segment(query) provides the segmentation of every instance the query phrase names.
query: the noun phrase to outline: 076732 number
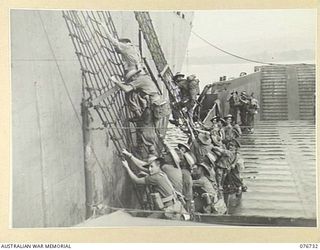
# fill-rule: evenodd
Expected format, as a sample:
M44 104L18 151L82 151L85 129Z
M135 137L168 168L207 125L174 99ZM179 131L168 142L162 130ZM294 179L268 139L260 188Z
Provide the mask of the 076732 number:
M301 249L318 249L318 244L312 244L314 243L310 244L312 243L308 244L301 244L299 245Z

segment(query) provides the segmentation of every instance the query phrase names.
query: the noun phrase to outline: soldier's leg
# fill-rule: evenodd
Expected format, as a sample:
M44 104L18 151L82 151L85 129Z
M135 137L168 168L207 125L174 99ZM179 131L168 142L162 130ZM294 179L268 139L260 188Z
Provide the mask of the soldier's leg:
M222 191L223 189L222 180L223 182L223 174L224 170L221 168L217 168L216 171L216 176L217 184L219 191Z
M193 123L193 115L195 103L196 103L195 100L191 99L190 101L189 99L187 106L186 105L187 109L187 113L189 118L189 120L191 123L192 125Z
M233 111L232 115L233 117L234 122L237 124L238 120L237 122L237 108L234 108Z
M144 109L145 109L146 103L145 99L141 98L141 97L138 93L131 91L125 95L125 99L128 105L129 109L134 115L134 119L136 119L136 120L141 117Z
M177 126L181 125L180 121L181 115L181 111L182 107L181 103L178 103L173 106L172 106L171 110L172 114L172 119L169 119L169 122Z
M247 117L247 122L248 130L251 132L253 128L253 123L254 115L252 113L248 112Z
M244 107L240 107L240 114L241 126L245 126L246 124L246 113L245 115L246 111Z
M246 109L244 111L244 124L247 129L248 129L248 113Z
M235 116L235 107L230 107L229 110L229 114L231 114L234 118Z
M251 123L251 132L255 131L254 130L254 114L252 114Z
M233 118L236 124L238 123L238 114L239 108L235 106L234 109L234 114L232 114L233 116Z
M141 119L137 124L137 150L141 156L141 158L145 158L146 153L147 154L155 154L156 152L156 147L158 138L157 135L155 126L153 120L152 112L150 108L146 108L143 113Z
M165 217L169 219L176 220L188 220L188 217L190 220L190 217L187 212L184 208L180 201L176 200L173 205L167 206L169 207L164 208L165 213Z

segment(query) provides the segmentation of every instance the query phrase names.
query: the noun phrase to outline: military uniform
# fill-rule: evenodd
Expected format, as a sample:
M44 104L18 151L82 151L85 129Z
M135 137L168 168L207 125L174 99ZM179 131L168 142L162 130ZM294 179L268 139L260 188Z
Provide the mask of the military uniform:
M236 92L232 92L230 98L228 99L229 105L230 107L229 112L232 116L234 120L235 123L239 122L238 121L238 114L240 102L238 94Z
M115 46L119 51L121 53L124 66L125 70L128 72L131 70L142 68L142 62L141 57L139 52L136 48L134 44L130 43L123 43L118 41L114 41L114 44Z
M180 169L181 167L183 186L182 193L186 202L186 207L187 211L190 211L191 202L193 199L193 182L191 174L192 169L196 161L195 156L191 153L189 145L181 143L179 143L178 146L179 149L177 150L180 160ZM185 148L185 152L180 151L179 148L180 150L183 146Z
M186 108L188 116L191 122L193 121L193 109L196 103L197 96L199 93L199 80L193 75L187 77L187 79L182 79L176 83L180 90L180 108Z
M192 189L193 183L191 174L190 170L183 168L182 170L181 168L182 176L183 186L182 190L182 194L183 194L185 199L187 202L192 200L193 198L193 194Z
M237 138L238 137L242 134L240 126L238 124L232 125L231 122L228 122L223 128L224 134L225 136L223 142L226 145ZM229 119L231 116L230 114Z
M241 165L239 160L240 158L239 153L237 150L233 151L221 149L220 148L219 152L221 156L217 162L216 167L217 165L217 172L219 188L224 190L224 192L234 192L238 190L239 188L243 186L242 179L241 181L240 175ZM236 147L237 142L235 141L233 143Z
M206 193L208 193L212 195L213 196L217 195L217 192L213 187L210 181L207 176L203 176L196 180L193 180L193 184L195 187L199 187Z
M199 162L204 162L207 154L210 152L213 147L212 143L211 145L211 140L209 136L204 135L201 133L200 133L197 138L193 140L191 146L191 150L195 156L198 163Z
M188 214L179 200L177 200L174 188L173 187L167 176L164 172L160 172L146 177L145 178L145 182L147 185L151 185L153 189L153 191L159 193L162 201L163 205L160 209L164 211L164 216L169 219L177 219L179 220L183 218L183 214L184 215Z
M142 147L146 147L148 154L155 154L155 151L158 139L156 126L157 122L153 114L153 104L161 99L161 97L155 84L151 79L149 75L143 74L137 72L138 75L136 79L128 81L128 85L132 86L133 90L126 94L126 99L128 104L129 110L135 114L135 120L137 124L137 131L138 153L142 154L143 150Z
M142 62L140 54L135 45L131 43L132 42L128 39L117 39L112 36L109 32L107 27L103 24L101 24L104 29L103 29L107 39L115 46L116 53L117 52L121 54L126 74L131 71L134 70L142 69L144 68ZM98 34L103 36L99 31Z
M172 196L172 198L173 200L174 192L169 184L167 180L167 178L164 172L160 172L153 175L146 176L145 179L147 185L151 185L152 186L154 191L160 193L161 198L167 198Z
M248 130L251 132L253 132L254 120L254 115L258 113L258 112L259 107L258 100L254 98L251 98L249 105L247 107L247 122Z
M196 211L207 213L218 213L222 214L226 212L226 208L225 204L221 198L219 198L218 189L213 186L211 181L209 180L212 178L210 168L205 164L202 163L197 165L200 166L205 170L204 175L201 175L199 179L193 180L194 191L196 192L197 196L195 200L196 207Z
M163 164L161 168L163 172L167 175L175 190L181 193L183 193L183 186L182 173L180 168L176 168L173 164Z
M216 152L219 156L218 160L216 162L216 178L219 190L223 190L224 181L226 176L228 172L231 168L231 165L235 158L235 156L231 151L224 149L221 148L217 151Z
M229 113L235 117L236 117L235 114L235 101L233 96L233 92L232 91L231 95L228 100L229 104Z

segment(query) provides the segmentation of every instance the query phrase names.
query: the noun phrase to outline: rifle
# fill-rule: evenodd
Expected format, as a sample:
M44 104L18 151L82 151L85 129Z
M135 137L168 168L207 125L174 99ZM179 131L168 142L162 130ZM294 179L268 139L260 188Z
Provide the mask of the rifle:
M203 121L203 124L205 124L205 123L209 118L212 112L214 112L214 110L216 107L217 103L215 102L212 108L208 111L207 115Z

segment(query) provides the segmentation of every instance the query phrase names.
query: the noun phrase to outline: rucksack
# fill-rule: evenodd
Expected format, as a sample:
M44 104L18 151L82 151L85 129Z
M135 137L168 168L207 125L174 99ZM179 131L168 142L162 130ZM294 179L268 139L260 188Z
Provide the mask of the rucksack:
M194 75L190 75L192 76L187 77L188 82L188 86L190 97L193 97L200 94L200 90L199 81Z

